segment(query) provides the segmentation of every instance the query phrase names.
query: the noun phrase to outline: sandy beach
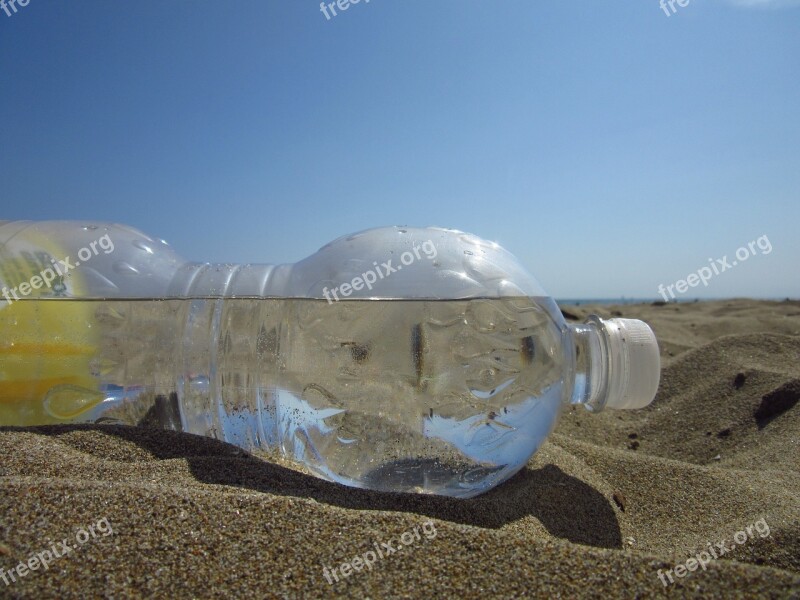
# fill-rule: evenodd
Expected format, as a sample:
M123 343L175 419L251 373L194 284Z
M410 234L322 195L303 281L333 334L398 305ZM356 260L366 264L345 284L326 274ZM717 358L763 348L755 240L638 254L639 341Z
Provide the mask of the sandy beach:
M342 487L259 459L218 441L154 429L111 426L62 426L0 430L0 598L172 597L177 598L386 598L603 597L800 598L800 326L800 301L770 302L745 299L683 304L561 307L569 319L581 319L590 314L644 319L655 329L661 347L662 377L658 396L648 409L630 412L608 411L594 416L581 407L564 411L557 429L524 470L502 486L472 500L376 493Z

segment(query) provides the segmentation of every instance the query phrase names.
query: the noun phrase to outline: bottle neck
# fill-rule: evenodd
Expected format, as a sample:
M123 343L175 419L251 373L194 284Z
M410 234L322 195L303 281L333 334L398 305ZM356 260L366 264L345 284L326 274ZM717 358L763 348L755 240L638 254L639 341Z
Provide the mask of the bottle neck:
M183 263L169 285L168 297L260 297L281 296L289 275L291 265L208 263Z
M567 347L571 349L575 376L570 400L571 404L581 404L594 413L606 407L618 409L631 409L642 408L651 403L656 394L660 377L660 362L658 345L654 333L647 324L639 320L619 318L604 320L595 315L590 315L585 323L570 326L572 344Z
M606 342L603 338L603 332L593 320L585 323L570 326L572 337L572 356L574 367L574 383L570 403L583 405L592 412L600 411L606 405L609 373Z

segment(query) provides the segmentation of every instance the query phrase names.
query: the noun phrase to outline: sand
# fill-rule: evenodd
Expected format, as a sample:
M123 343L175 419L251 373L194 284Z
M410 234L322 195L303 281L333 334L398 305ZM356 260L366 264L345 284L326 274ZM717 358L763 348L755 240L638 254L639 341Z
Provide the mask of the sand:
M231 446L198 437L143 428L84 426L0 429L0 576L0 598L154 597L417 598L558 597L683 597L800 598L800 404L800 303L734 300L692 304L562 307L578 319L590 314L643 318L653 326L662 346L662 382L656 401L644 411L590 414L582 408L565 411L555 433L521 473L495 490L468 502L438 497L383 494L345 488L251 456ZM7 572L66 538L74 550L12 580ZM727 552L701 567L686 560L721 543ZM345 577L340 566L347 560L361 567ZM370 568L352 558L366 555Z

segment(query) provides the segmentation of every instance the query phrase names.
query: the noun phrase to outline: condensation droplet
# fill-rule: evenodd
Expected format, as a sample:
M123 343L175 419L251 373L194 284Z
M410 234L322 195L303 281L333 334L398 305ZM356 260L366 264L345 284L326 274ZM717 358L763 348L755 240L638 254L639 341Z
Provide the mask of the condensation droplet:
M124 261L117 261L113 263L113 270L118 273L124 275L138 275L139 271L134 267L128 263Z
M135 240L133 243L134 246L148 253L149 254L154 254L154 250L146 243L143 241L139 240Z

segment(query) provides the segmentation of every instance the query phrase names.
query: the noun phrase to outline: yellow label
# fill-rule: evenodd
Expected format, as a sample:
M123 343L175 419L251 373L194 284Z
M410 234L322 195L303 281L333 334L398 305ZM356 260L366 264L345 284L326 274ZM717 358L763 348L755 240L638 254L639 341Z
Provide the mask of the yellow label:
M84 389L87 395L96 398L98 394L98 379L92 375L91 365L97 353L98 335L92 302L79 299L87 290L79 268L67 268L74 258L67 257L51 240L28 229L14 236L13 242L0 247L0 425L27 425L63 422L76 415L65 410L60 412L47 409L46 399L65 386L71 390Z

